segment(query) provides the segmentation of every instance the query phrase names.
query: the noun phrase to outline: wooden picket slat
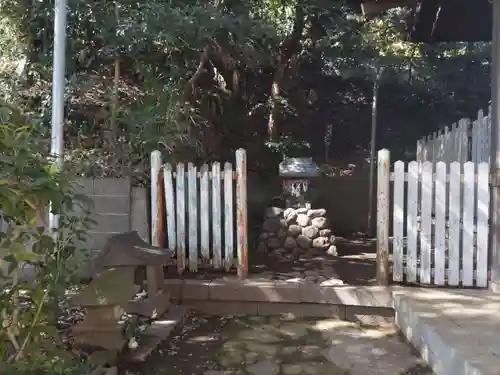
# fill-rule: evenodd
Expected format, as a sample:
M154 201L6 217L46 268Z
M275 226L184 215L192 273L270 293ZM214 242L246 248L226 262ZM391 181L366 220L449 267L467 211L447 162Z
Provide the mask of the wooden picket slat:
M476 163L489 162L491 142L491 110L490 107L487 116L482 109L479 110L475 119L462 119L451 125L451 128L445 127L443 132L440 130L422 138L417 141L417 161L421 162L428 161L435 162L442 161L449 163L456 161L463 164L468 161Z
M417 282L417 253L418 219L418 207L419 185L419 164L416 162L410 162L408 169L408 181L407 198L408 202L407 209L408 209L407 216L407 281L411 283Z
M460 281L460 255L461 209L461 163L455 162L450 165L449 202L449 224L448 247L448 277L447 284L453 286L458 286Z
M442 162L436 163L435 201L435 227L434 236L435 240L434 253L434 283L437 285L445 285L445 260L446 246L445 242L446 232L446 190L447 168L446 163Z
M432 207L433 187L433 183L432 179L433 175L433 164L429 162L424 162L422 168L422 178L421 189L422 193L421 204L421 221L420 244L420 282L426 284L431 284L431 264L432 226Z
M404 210L405 172L405 164L401 161L397 161L394 165L394 188L393 211L393 280L399 282L403 281L403 267L404 245Z
M437 132L433 132L432 135L432 157L430 161L433 162L437 161L439 149L438 142L438 134Z
M167 239L168 243L167 246L169 249L176 250L176 222L175 215L176 217L173 174L172 168L170 164L165 164L163 168L164 183L165 195L166 219L167 223Z
M224 267L227 272L233 266L233 248L234 244L233 227L233 189L232 170L232 166L230 162L226 162L224 166L224 256Z
M161 246L161 241L160 234L163 229L162 226L162 215L160 215L163 209L161 205L161 201L158 200L158 197L163 193L159 191L160 183L159 185L160 172L162 163L162 159L161 152L156 150L151 153L151 244L154 246Z
M213 267L217 269L222 268L222 229L221 218L222 214L221 205L221 170L219 161L212 164L212 234L213 242L212 246L213 256Z
M200 238L201 256L204 263L209 263L210 259L210 227L209 229L210 221L209 217L210 215L209 188L209 168L207 164L203 164L200 169Z
M475 187L474 178L475 166L473 162L468 162L464 164L463 204L463 236L462 259L462 263L463 277L462 282L463 286L473 286L474 272L474 265L473 261L474 257L474 229Z
M488 284L488 241L489 229L488 225L489 213L489 202L490 198L489 185L489 167L488 163L484 162L478 165L477 173L478 177L477 182L477 189L478 193L477 202L477 246L476 257L477 269L476 286L481 287L486 287Z
M476 120L472 122L472 134L471 155L471 161L475 163L477 163L479 158L479 147L478 143L480 131L480 124L478 120Z
M389 281L389 238L390 192L390 152L386 148L378 151L377 170L377 243L376 274L377 285L388 285Z
M185 185L185 173L184 164L178 163L176 171L176 202L177 224L177 267L179 273L183 273L186 267L186 229L185 225L186 215L185 200L186 196Z
M459 141L457 123L453 123L452 125L451 132L451 152L450 163L455 161L458 150Z
M424 159L424 141L422 138L421 140L417 140L416 147L416 161L419 162L423 161Z
M470 121L467 119L460 119L459 122L460 132L459 130L460 136L460 143L459 156L458 160L461 164L462 163L466 162L468 159L469 145L468 134L468 129Z
M168 247L176 250L176 258L169 261L168 265L176 265L179 275L185 271L196 272L201 268L224 269L228 272L236 267L238 276L243 279L248 277L247 172L246 150L240 149L235 152L236 165L226 161L223 171L219 162L215 162L210 166L205 164L198 167L191 162L186 165L182 163L161 165L161 152L156 151L151 154L152 187L151 192L156 198L151 203L152 215L152 242L163 246L164 238L168 238ZM163 224L164 213L166 213L166 230Z
M197 213L198 209L197 184L197 168L192 163L188 163L188 229L189 237L188 241L189 249L189 271L193 272L197 272L198 268L198 217Z
M247 219L247 171L246 167L247 163L245 150L239 149L236 153L236 205L237 251L237 260L238 258L237 272L240 279L246 278L248 274L248 239L247 234L248 230Z

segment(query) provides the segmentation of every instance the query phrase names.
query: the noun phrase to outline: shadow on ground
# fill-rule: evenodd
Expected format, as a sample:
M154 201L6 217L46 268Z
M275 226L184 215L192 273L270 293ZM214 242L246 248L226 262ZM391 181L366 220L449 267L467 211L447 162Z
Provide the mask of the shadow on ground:
M335 319L294 319L283 317L234 317L194 316L170 342L166 342L146 363L129 370L131 374L142 375L306 375L428 375L432 374L415 355L411 347L401 340L394 329L362 328L355 324Z

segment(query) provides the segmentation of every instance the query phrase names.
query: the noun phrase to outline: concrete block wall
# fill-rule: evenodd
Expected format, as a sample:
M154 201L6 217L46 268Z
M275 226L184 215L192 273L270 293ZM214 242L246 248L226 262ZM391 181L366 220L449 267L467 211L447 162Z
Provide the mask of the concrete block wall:
M88 233L85 247L90 251L92 255L103 248L108 238L114 234L131 231L131 227L132 187L129 178L117 179L108 178L100 179L93 179L87 178L78 182L77 191L87 196L91 201L91 217L96 223Z
M90 211L91 217L96 223L87 234L84 246L90 253L92 259L104 246L109 237L114 234L136 230L145 241L149 242L149 225L147 188L132 188L130 178L117 179L109 178L99 179L87 178L78 181L75 188L78 193L86 195L91 201ZM81 267L82 276L88 276L87 260L83 252L75 255L74 262L77 267ZM25 269L26 276L29 281L33 275L30 269ZM2 219L0 210L0 231L5 224ZM8 264L0 262L0 268L6 268ZM44 223L39 224L43 225L48 223L48 212ZM79 215L78 208L73 214Z

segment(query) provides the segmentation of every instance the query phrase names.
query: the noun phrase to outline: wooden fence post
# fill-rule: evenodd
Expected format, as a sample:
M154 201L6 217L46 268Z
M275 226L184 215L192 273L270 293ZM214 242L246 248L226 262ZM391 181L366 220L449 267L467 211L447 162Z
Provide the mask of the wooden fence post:
M162 161L161 151L156 150L151 153L151 244L154 246L163 247L163 184Z
M247 277L248 273L248 241L247 234L248 229L247 216L247 167L246 152L243 148L236 151L236 190L237 242L237 271L239 278L243 279Z
M377 274L376 276L378 285L388 285L389 279L389 205L390 201L389 197L390 191L390 153L388 149L383 149L378 152L378 167L377 190Z

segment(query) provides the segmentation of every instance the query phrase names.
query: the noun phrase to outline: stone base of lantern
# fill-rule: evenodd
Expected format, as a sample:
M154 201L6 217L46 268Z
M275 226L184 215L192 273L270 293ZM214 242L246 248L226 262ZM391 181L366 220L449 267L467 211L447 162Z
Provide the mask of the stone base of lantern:
M336 239L331 230L326 215L326 210L321 208L317 209L305 208L289 208L285 209L277 207L270 207L266 209L264 222L262 226L262 232L259 237L258 251L291 257L301 256L305 253L309 254L313 256L324 255L337 256L337 250L335 245Z

